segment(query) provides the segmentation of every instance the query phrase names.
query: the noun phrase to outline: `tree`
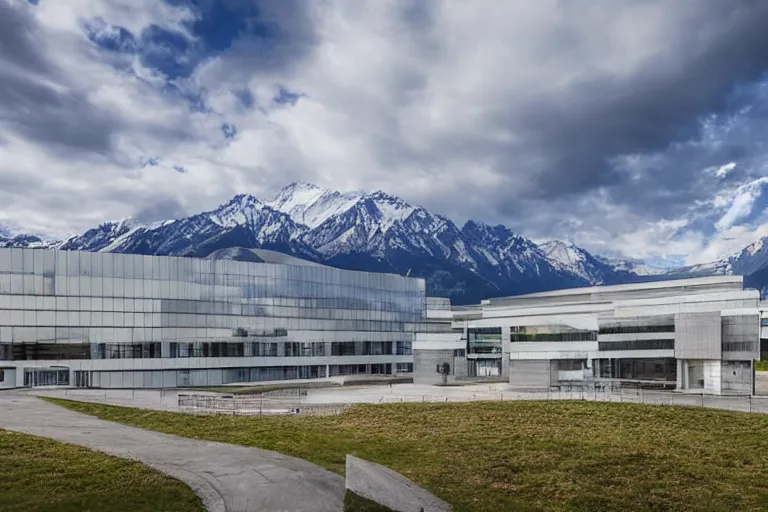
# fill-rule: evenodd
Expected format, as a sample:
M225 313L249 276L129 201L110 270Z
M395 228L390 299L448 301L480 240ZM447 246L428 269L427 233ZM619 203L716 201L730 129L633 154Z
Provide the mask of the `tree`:
M442 383L444 386L447 385L447 380L450 373L450 364L446 362L436 365L436 369L437 373L441 374L442 379Z

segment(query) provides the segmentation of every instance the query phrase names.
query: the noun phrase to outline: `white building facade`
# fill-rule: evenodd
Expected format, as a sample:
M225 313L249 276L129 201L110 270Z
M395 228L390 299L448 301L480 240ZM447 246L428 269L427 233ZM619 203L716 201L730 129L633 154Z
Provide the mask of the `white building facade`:
M760 358L760 322L759 291L744 289L742 276L712 277L560 290L487 300L477 306L452 309L453 333L443 335L442 346L464 351L467 368L462 371L468 378L507 378L513 388L537 390L589 384L620 385L631 382L637 385L715 394L751 394L754 390L754 360ZM414 345L416 370L421 369L419 348L423 345L419 334ZM421 379L417 370L413 378Z
M156 388L317 379L351 375L409 375L413 368L412 343L415 332L422 328L426 314L425 282L396 275L339 270L268 251L254 251L259 262L29 249L0 249L0 388L53 385L112 388Z

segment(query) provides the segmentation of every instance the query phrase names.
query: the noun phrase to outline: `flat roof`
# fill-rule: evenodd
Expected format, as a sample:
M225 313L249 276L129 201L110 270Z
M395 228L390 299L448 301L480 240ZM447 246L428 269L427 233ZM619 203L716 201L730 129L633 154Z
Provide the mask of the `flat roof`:
M526 299L560 297L576 295L584 295L596 293L619 292L641 290L655 290L669 288L676 288L684 286L715 285L737 284L743 286L743 276L737 275L730 276L714 276L676 279L609 285L602 285L587 287L571 288L494 298L488 300L492 306L494 301L501 301L515 299Z

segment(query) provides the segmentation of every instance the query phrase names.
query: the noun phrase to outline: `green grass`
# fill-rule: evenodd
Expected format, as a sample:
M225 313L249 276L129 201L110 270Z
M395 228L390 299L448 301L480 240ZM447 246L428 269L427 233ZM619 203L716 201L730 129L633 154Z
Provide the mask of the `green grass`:
M350 491L347 491L344 498L344 512L393 512L392 510L379 504Z
M291 416L271 417L193 416L84 403L50 400L82 412L141 427L190 437L267 448L306 459L342 474L347 453L391 467L452 504L456 511L544 510L559 511L633 511L637 510L692 511L768 511L768 416L706 409L634 404L582 402L483 402L456 404L423 404L359 405L336 417Z
M4 512L95 512L108 511L115 512L154 511L200 512L204 511L201 501L188 486L139 463L110 456L83 448L37 437L0 430L0 509Z
M768 360L761 360L755 362L755 370L758 371L768 371Z

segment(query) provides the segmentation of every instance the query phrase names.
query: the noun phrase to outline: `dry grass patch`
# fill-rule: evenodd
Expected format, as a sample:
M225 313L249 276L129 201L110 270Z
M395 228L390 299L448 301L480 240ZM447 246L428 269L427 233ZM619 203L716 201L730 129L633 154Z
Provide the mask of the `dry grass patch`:
M623 511L642 510L688 511L768 510L768 416L694 408L585 402L482 402L459 404L397 404L378 406L358 405L338 417L211 417L201 417L83 403L50 400L67 407L105 419L189 437L261 447L303 458L342 474L347 453L391 467L453 504L457 511L543 510Z

